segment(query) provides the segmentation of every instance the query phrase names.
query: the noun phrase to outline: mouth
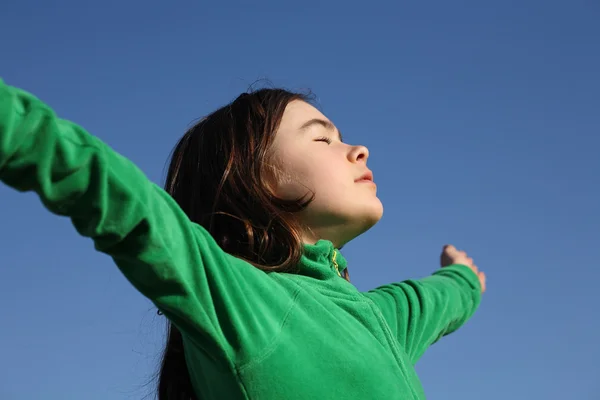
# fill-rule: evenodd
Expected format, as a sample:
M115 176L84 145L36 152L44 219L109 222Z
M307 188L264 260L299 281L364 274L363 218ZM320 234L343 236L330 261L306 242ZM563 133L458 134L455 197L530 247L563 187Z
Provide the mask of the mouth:
M357 183L374 183L373 178L374 180L373 173L370 171L367 172L357 179L354 181Z

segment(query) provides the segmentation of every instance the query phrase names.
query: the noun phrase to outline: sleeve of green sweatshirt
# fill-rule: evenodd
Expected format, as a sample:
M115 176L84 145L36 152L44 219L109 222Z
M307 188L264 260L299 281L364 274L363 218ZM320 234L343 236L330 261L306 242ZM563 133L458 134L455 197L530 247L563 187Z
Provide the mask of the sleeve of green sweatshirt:
M382 286L365 293L380 309L384 318L413 363L417 362L427 348L442 337L455 331L473 315L479 305L481 298L481 287L477 275L467 267L462 265L454 265L437 270L432 276L419 280L411 280Z
M240 342L250 339L259 347L261 335L268 342L269 324L277 327L288 306L277 300L278 293L267 274L223 252L207 231L191 222L170 196L146 177L135 165L77 125L57 117L51 109L31 94L4 84L0 79L0 181L19 191L35 191L49 211L69 218L80 234L93 240L96 249L109 255L134 287L153 302L184 334L188 333L198 346L211 355L231 358Z

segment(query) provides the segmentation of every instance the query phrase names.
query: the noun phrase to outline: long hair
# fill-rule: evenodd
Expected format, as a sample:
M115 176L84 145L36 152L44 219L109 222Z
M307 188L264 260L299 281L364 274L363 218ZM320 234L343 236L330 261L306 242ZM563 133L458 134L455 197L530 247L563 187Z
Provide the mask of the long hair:
M166 178L165 189L176 201L192 222L199 224L209 232L224 251L247 261L261 270L281 272L292 271L299 261L302 254L301 227L294 216L308 205L315 194L291 201L278 198L271 189L268 181L276 172L271 168L270 157L271 146L287 105L294 100L310 102L309 96L280 89L263 89L239 95L232 103L219 109L202 119L184 134L174 149ZM185 359L182 336L175 326L168 322L168 335L158 378L158 400L199 400L193 390Z

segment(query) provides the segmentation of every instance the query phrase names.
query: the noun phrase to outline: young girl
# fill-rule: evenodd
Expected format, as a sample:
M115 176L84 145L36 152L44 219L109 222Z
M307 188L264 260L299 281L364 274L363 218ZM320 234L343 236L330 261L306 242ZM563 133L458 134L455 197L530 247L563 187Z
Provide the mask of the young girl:
M426 279L390 284L362 294L349 281L346 261L338 249L376 224L383 213L371 172L367 169L368 149L343 143L337 128L302 95L278 89L265 89L239 96L235 101L204 118L184 135L174 151L164 191L149 181L138 168L77 125L58 118L51 109L34 96L0 82L0 181L20 191L35 191L50 212L70 217L79 234L93 239L97 250L110 255L127 279L167 317L171 325L159 379L158 396L160 400L201 399L425 399L413 365L431 344L460 327L476 311L486 280L465 253L447 245L442 252L442 268ZM395 256L389 262L402 262Z

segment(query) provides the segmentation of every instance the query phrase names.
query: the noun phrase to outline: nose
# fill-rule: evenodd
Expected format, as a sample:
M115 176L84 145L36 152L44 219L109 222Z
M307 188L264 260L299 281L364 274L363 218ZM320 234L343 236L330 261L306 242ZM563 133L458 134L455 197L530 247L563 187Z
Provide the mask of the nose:
M369 156L369 151L367 147L360 145L356 146L353 146L348 155L349 160L354 163L361 162L367 163L366 162Z

